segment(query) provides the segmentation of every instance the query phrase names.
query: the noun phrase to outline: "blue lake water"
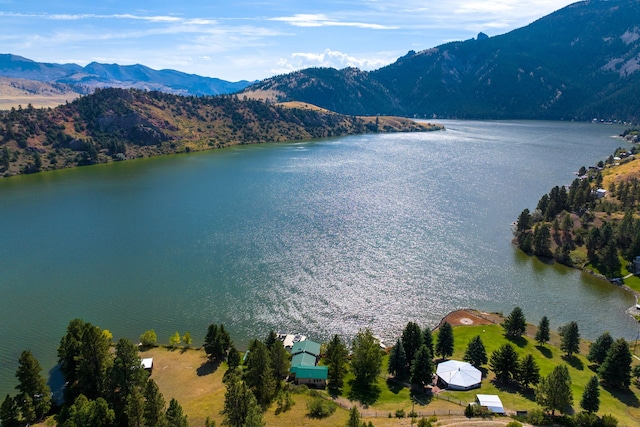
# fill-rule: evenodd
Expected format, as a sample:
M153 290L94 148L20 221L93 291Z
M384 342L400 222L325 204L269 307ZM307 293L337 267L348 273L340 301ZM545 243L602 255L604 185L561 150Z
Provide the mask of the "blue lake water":
M321 341L337 333L349 338L365 326L391 343L409 319L432 327L451 310L467 307L508 313L517 304L533 324L546 314L554 327L576 319L583 337L592 339L607 329L615 336L636 338L637 324L623 312L634 303L632 296L616 287L577 271L525 256L512 246L510 225L524 208L534 209L539 198L554 186L571 183L574 171L604 159L625 142L612 137L624 129L617 126L553 122L500 122L444 121L447 131L416 134L365 135L305 142L248 146L0 179L0 396L14 391L16 362L22 349L30 349L47 370L55 364L57 346L71 318L80 318L135 341L146 329L154 329L165 343L174 331L190 331L196 344L201 343L209 323L224 323L240 348L252 337L264 337L269 329L297 331Z

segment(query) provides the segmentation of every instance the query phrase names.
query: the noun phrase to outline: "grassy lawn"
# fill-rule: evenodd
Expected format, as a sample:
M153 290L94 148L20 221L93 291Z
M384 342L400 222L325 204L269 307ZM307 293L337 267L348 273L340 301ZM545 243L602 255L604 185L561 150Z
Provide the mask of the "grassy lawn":
M410 425L410 418L397 419L394 414L398 410L404 410L407 414L413 409L421 415L428 416L435 412L441 420L450 410L452 415L460 414L466 403L474 401L477 393L499 395L507 411L538 409L533 392L522 392L518 389L495 383L493 374L489 372L483 380L481 388L469 391L442 391L437 399L430 399L425 395L416 396L423 404L413 406L411 393L409 389L387 379L386 372L388 356L384 357L382 375L372 389L364 391L353 388L353 373L345 377L345 385L337 399L341 405L334 414L325 419L310 419L307 414L307 401L312 398L307 394L293 394L295 403L290 411L276 414L276 404L272 405L264 415L268 426L297 426L301 425L328 426L344 425L349 416L346 408L357 405L367 420L379 427L386 426ZM141 357L154 357L154 370L151 376L158 384L167 402L172 398L179 400L192 426L203 426L208 416L218 424L222 423L220 412L223 406L225 389L222 379L226 366L214 367L207 363L205 353L200 350L171 350L164 348L155 348L141 353ZM551 345L539 346L529 337L512 343L520 356L530 353L534 356L540 368L541 375L546 377L557 364L567 363L573 383L574 411L580 411L579 402L586 384L594 372L585 356L588 351L588 343L583 342L580 354L567 361L563 358L559 348ZM601 389L601 409L598 415L611 414L619 420L621 426L640 425L640 390L633 384L629 392ZM455 352L452 359L462 359L467 343L476 335L480 336L489 354L508 341L503 335L503 329L500 325L454 326ZM558 334L552 331L552 343L559 343ZM326 391L321 391L326 397L330 398ZM535 328L529 326L528 334Z

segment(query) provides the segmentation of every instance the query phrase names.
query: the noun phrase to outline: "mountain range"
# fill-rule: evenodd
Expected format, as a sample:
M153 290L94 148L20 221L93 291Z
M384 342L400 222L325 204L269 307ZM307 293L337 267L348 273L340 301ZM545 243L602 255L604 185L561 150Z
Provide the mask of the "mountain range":
M140 64L132 65L104 64L93 62L83 67L76 64L57 64L36 62L20 56L9 54L0 54L0 76L32 80L44 82L68 85L71 90L77 93L88 93L97 88L109 87L132 88L147 90L155 90L168 93L183 95L217 95L237 92L248 86L252 82L245 81L231 82L219 79L184 73L174 70L155 70Z
M391 65L369 72L356 69L311 68L267 79L245 89L245 95L281 101L294 99L346 114L393 114L406 116L493 119L525 119L590 120L594 118L640 122L640 21L640 0L589 0L575 3L538 20L525 27L491 38L481 33L477 38L459 42L454 42L418 52L411 51Z

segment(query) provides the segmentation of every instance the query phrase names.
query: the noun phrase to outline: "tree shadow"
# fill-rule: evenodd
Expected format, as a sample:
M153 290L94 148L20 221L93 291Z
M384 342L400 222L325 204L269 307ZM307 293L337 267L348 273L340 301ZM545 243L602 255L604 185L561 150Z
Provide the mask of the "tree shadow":
M484 367L480 367L476 369L478 369L482 372L481 373L482 378L487 378L489 373L489 372L488 368Z
M198 376L205 376L213 373L217 370L221 363L220 361L216 360L214 361L207 361L201 365L201 366L196 369L196 372Z
M395 380L397 379L388 378L386 381L387 387L393 394L397 394L404 389L404 385L401 381Z
M583 363L577 356L573 355L569 356L567 355L563 355L562 358L567 363L574 368L578 370L584 370L584 365Z
M349 400L354 400L368 406L376 402L380 396L382 390L376 384L368 385L364 385L360 384L354 379L349 382L351 389L348 395Z
M538 349L543 356L549 359L551 359L553 356L551 350L545 346L539 345L535 345L536 349Z
M410 394L413 401L416 405L425 406L429 404L434 398L433 394L430 389L425 390L427 391L419 392L413 392Z
M521 348L523 348L527 345L528 341L527 340L524 336L516 337L510 337L505 335L506 338L512 343L516 345Z
M535 402L536 401L535 396L535 390L532 388L527 388L525 389L521 389L520 391L520 395L529 400L533 402Z
M327 390L328 394L334 399L340 397L342 394L342 388L336 388L328 387Z
M640 401L636 395L632 391L628 389L625 390L612 387L606 385L602 385L603 388L608 391L611 395L622 403L629 407L640 408Z

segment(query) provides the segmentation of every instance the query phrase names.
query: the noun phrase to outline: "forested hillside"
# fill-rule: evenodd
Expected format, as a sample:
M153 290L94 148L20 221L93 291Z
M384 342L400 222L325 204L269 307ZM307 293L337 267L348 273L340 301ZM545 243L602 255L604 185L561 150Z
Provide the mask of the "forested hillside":
M382 118L358 118L315 109L287 108L253 100L240 100L234 96L202 97L185 97L158 92L149 92L131 89L103 89L54 109L37 109L30 106L0 113L0 174L9 175L124 160L132 158L225 147L231 145L298 140L371 132L424 131L432 127L407 120L386 120Z
M585 120L600 119L630 121L640 121L640 27L636 18L640 13L640 2L634 0L594 1L577 2L525 27L500 36L488 38L482 34L475 39L450 43L417 52L411 51L391 65L367 73L354 69L309 69L265 80L245 90L248 96L269 96L277 100L295 100L312 102L345 114L398 114L406 116L493 119L528 119Z
M637 211L640 204L640 163L636 159L638 148L634 147L630 150L620 148L606 160L589 167L582 167L577 177L568 188L556 186L549 193L542 196L534 210L524 209L516 222L514 231L516 244L525 252L548 258L553 258L566 265L589 269L611 279L617 279L634 270L631 263L640 253L640 216Z

